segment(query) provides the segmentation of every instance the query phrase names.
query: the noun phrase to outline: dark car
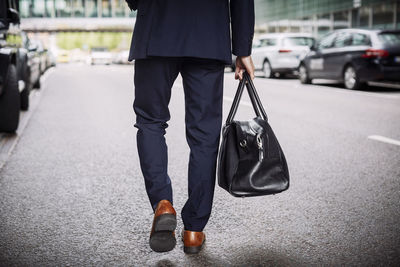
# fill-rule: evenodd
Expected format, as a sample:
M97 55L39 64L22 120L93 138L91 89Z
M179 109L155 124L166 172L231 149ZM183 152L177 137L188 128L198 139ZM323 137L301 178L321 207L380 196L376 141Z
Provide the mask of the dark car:
M6 1L0 1L0 132L15 132L18 127L20 110L27 110L29 106L29 95L30 91L37 79L35 75L34 55L29 53L25 46L24 36L19 27L20 20L18 10L18 0L8 0Z
M311 83L312 79L319 78L343 81L346 88L351 89L360 89L369 82L396 82L400 81L400 31L392 30L373 30L345 29L332 32L323 38L302 61L299 68L299 79L303 84Z

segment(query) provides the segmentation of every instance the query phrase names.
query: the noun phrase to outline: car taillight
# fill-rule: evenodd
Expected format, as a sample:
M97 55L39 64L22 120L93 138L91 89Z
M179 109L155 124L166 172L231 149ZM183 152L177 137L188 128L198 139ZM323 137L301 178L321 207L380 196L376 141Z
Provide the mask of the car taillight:
M290 50L284 49L280 49L279 52L280 53L287 53L292 51Z
M381 57L385 57L389 56L389 54L386 50L378 49L367 49L363 55L361 56L364 58L372 58Z

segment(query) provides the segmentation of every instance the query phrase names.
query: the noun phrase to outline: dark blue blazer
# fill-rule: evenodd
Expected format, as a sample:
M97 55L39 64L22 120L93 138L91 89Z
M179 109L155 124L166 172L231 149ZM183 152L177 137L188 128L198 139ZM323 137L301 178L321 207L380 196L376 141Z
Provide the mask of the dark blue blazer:
M126 0L130 8L138 11L130 49L129 60L145 58L151 56L195 57L221 60L229 65L232 60L232 53L238 56L247 56L251 54L251 50L254 31L254 0L131 0ZM232 38L229 30L232 29Z

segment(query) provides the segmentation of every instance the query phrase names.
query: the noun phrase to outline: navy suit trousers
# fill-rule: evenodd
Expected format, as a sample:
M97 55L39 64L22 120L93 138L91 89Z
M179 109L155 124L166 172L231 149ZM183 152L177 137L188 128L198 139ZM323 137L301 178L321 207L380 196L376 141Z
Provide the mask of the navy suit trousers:
M167 171L168 159L166 142L164 137L170 116L168 105L170 100L172 86L178 74L182 75L185 99L185 111L186 139L190 149L188 172L188 198L181 212L185 230L202 231L207 223L211 213L215 184L216 162L218 151L222 118L222 107L224 64L220 61L209 59L175 57L151 57L135 60L135 72L134 79L135 89L134 110L136 115L137 139L137 145L141 168L144 177L146 189L151 204L154 211L158 202L163 199L173 202L171 181Z

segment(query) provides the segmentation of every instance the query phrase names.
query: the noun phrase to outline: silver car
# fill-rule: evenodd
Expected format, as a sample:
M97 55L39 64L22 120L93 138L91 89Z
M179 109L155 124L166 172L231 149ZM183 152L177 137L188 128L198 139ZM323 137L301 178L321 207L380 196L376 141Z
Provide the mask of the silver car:
M253 43L252 56L256 70L262 70L265 77L269 78L274 77L277 73L280 77L285 74L297 72L300 62L310 50L310 47L314 44L315 40L310 34L304 33L272 33L270 34L265 34L260 36L259 39L255 39Z

